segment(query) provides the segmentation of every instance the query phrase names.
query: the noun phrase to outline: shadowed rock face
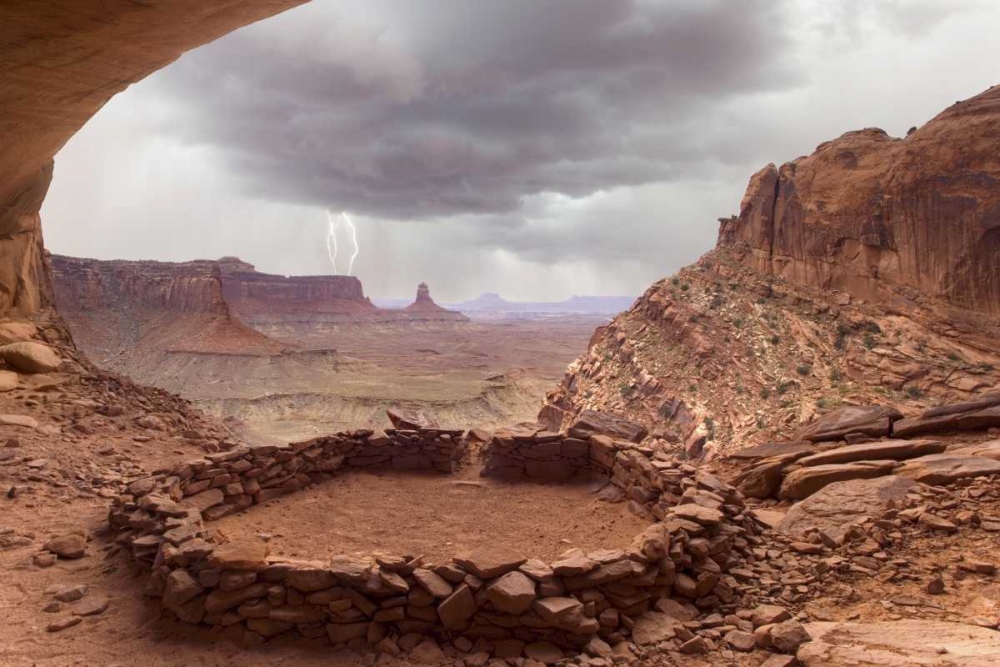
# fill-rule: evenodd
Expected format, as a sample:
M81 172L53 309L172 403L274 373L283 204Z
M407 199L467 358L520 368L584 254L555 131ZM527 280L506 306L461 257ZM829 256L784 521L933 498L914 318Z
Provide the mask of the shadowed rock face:
M53 156L84 123L118 92L172 62L183 53L240 27L301 4L306 0L174 0L168 3L141 3L130 0L37 0L0 3L0 113L0 316L29 315L52 304L52 291L42 259L42 240L39 211L52 176Z
M746 265L801 285L841 290L872 301L890 301L902 296L912 299L919 294L941 299L951 305L994 315L1000 314L1000 197L1000 87L994 87L975 97L952 106L905 139L894 139L878 128L851 132L819 146L813 154L778 167L770 164L752 177L737 217L721 221L720 245L744 248Z

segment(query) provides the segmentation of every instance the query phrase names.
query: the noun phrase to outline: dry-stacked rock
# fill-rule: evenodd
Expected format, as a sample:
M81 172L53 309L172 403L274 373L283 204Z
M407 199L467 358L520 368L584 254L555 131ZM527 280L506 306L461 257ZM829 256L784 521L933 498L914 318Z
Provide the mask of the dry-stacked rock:
M604 470L635 510L660 518L636 538L628 549L587 552L572 548L551 563L498 550L460 555L445 563L432 563L419 556L377 554L309 561L269 558L265 543L219 543L208 524L211 520L292 491L346 467L429 467L447 472L464 445L454 430L391 430L383 436L366 431L347 432L292 445L245 448L214 455L133 482L114 503L109 521L136 561L153 570L145 590L185 622L220 626L243 625L250 644L284 632L356 646L368 643L389 654L419 644L425 636L466 645L486 641L499 654L561 656L564 649L578 651L597 640L615 643L630 635L654 632L665 599L678 598L700 610L733 605L737 581L727 572L749 552L755 528L737 491L718 479L668 460L664 453L632 442L594 433L586 440L566 434L536 434L518 444L568 452L566 460L590 470Z

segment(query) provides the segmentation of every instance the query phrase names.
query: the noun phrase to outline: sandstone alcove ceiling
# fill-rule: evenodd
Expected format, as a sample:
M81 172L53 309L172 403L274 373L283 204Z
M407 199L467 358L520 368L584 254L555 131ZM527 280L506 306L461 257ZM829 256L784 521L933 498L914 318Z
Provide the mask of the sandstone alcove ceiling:
M0 315L29 315L52 304L51 288L42 261L43 244L39 211L53 174L53 155L115 94L177 59L184 52L211 41L235 29L301 4L306 0L179 0L168 2L137 2L130 0L14 0L0 5L0 139Z

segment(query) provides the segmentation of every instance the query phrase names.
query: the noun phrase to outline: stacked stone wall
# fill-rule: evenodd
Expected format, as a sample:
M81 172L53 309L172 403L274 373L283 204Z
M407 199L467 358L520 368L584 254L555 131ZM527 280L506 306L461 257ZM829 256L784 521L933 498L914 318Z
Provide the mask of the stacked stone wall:
M604 436L575 437L542 435L529 443L514 440L517 450L531 444L559 454L561 462L579 469L604 472L633 509L657 519L624 550L568 551L551 563L498 549L460 556L437 564L412 555L339 556L322 562L270 558L263 542L219 543L209 521L323 479L344 468L429 468L447 472L465 448L456 432L427 429L376 436L366 431L350 432L281 447L248 448L214 455L133 482L112 508L109 521L135 560L152 569L145 591L183 621L213 626L240 626L249 644L286 632L356 647L367 645L392 653L430 637L457 645L488 647L496 654L580 649L596 637L612 643L643 630L640 626L663 601L674 597L690 608L706 609L731 604L736 581L726 573L749 548L754 528L735 489L710 476L686 468L641 445ZM494 438L487 450L505 441Z

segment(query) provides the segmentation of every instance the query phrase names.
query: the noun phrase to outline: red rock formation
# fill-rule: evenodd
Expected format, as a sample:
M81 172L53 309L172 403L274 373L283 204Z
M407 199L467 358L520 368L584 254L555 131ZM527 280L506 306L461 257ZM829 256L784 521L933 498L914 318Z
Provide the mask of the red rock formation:
M718 247L671 279L658 281L630 309L594 335L588 352L571 366L562 384L550 394L540 416L550 425L567 424L586 409L613 411L649 426L654 436L675 442L692 456L760 441L839 406L889 402L912 414L939 400L963 400L1000 385L1000 269L1000 88L994 88L953 106L904 139L892 139L880 130L853 131L778 169L771 164L752 177L738 215L721 221Z
M196 261L181 263L118 260L106 261L51 255L50 260L55 279L54 283L56 300L61 311L93 311L120 307L125 304L132 308L136 308L186 312L200 312L227 315L229 310L224 300L219 263L209 261Z
M806 286L841 290L872 301L897 302L928 297L944 300L949 305L992 315L1000 315L1000 175L1000 87L994 87L975 97L956 104L904 139L896 139L875 128L852 132L819 146L813 154L778 167L770 164L752 177L737 218L722 221L719 244L745 250L746 265Z
M227 354L279 354L290 350L289 346L278 343L255 331L233 317L223 295L222 272L218 262L204 260L181 263L146 261L104 261L52 255L49 259L53 274L55 302L60 313L66 320L78 344L98 361L104 361L127 352L140 354L151 350Z
M52 304L52 293L43 262L39 210L52 176L53 156L84 123L118 92L168 64L188 50L211 41L232 30L301 4L306 0L174 0L168 3L142 3L131 0L41 0L0 3L0 171L0 316L31 314Z

